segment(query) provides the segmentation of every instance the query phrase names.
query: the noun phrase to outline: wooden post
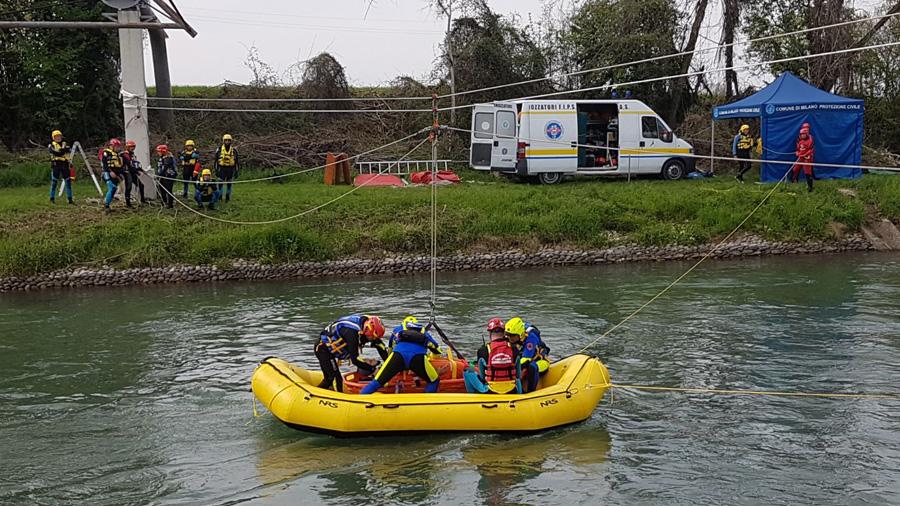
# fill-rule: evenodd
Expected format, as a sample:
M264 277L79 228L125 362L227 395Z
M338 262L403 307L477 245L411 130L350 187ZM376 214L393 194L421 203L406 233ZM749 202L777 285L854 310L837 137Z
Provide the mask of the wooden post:
M337 168L336 166L337 173L335 176L335 184L351 184L350 169L350 161L348 155L345 153L341 153L336 156Z
M329 151L326 156L326 165L324 175L324 184L329 185L335 185L335 178L336 158L334 154Z

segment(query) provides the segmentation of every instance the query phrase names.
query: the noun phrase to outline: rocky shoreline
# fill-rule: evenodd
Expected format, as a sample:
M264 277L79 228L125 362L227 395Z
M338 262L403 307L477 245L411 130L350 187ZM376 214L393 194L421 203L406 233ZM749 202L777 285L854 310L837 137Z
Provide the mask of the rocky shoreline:
M116 286L171 283L280 279L383 274L401 275L429 271L431 264L430 256L409 256L380 259L354 259L269 265L236 259L228 268L211 265L188 266L184 265L155 268L114 269L110 267L94 268L75 268L30 276L0 278L0 292L27 291L64 287ZM695 246L618 246L599 250L579 251L556 249L542 249L531 252L520 251L503 253L456 255L437 259L437 268L441 271L498 270L564 265L586 265L631 262L686 260L698 259L707 253L714 245ZM768 255L811 254L874 250L872 243L863 235L852 235L841 240L811 241L798 243L765 241L757 238L749 237L723 245L712 254L711 258L721 259Z

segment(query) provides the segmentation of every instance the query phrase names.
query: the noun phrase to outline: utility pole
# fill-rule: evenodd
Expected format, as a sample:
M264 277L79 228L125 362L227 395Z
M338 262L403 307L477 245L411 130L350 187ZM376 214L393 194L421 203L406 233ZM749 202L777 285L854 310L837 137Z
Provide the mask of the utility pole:
M143 31L132 29L119 29L119 36L121 71L121 92L123 104L125 135L126 139L132 140L137 144L136 149L137 158L145 164L150 165L149 132L143 47ZM122 9L117 12L118 22L122 24L136 23L140 21L140 12L136 9ZM153 188L152 196L155 197L155 187L149 179L143 183L147 189Z

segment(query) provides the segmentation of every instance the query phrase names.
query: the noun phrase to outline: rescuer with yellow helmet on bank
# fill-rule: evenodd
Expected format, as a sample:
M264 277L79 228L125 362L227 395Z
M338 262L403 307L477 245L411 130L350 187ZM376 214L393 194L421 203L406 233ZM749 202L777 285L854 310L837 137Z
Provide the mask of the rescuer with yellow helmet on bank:
M107 186L107 191L104 201L104 206L107 211L110 210L110 206L117 191L119 182L123 180L124 174L124 161L122 155L122 142L117 138L112 138L101 152L101 158L102 178L105 182Z
M215 210L215 205L221 197L221 192L219 188L219 183L214 178L210 169L202 169L195 185L195 199L199 209L204 209L204 202L207 203L208 210Z
M751 161L751 151L756 147L757 154L761 154L761 138L755 138L751 133L749 125L743 124L733 139L732 146L732 155L738 159L739 174L735 177L738 182L744 183L743 175L750 170L752 166Z
M48 146L48 150L50 154L51 174L50 202L55 203L56 192L58 183L63 183L69 204L74 204L71 184L72 174L69 152L70 147L63 140L63 136L61 130L54 130L51 134L51 142Z
M506 336L517 351L517 355L522 371L522 389L524 393L536 390L538 385L539 375L545 373L549 368L549 355L550 349L543 341L538 328L519 317L514 317L506 322L504 330Z
M178 155L178 163L181 170L181 175L183 182L183 191L182 196L187 198L189 189L189 181L197 179L200 169L200 158L199 154L196 150L195 142L189 138L184 144L184 149Z
M223 183L224 189L224 200L229 202L232 191L232 181L238 176L239 168L239 161L237 149L232 145L233 139L231 135L226 133L223 136L221 145L216 151L214 155L214 169L216 177L220 179Z

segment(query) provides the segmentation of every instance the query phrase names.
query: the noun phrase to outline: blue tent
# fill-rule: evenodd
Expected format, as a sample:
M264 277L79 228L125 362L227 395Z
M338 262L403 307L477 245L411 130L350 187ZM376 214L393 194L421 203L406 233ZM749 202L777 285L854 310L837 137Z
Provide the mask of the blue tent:
M819 89L786 71L773 82L755 94L733 103L713 108L713 120L721 120L753 117L760 119L763 148L762 159L795 162L795 145L800 126L805 122L810 123L815 145L815 162L833 164L860 165L863 139L863 100L846 98ZM860 168L843 168L815 167L816 179L855 178L862 176ZM763 163L761 167L761 181L766 182L778 182L790 165Z

